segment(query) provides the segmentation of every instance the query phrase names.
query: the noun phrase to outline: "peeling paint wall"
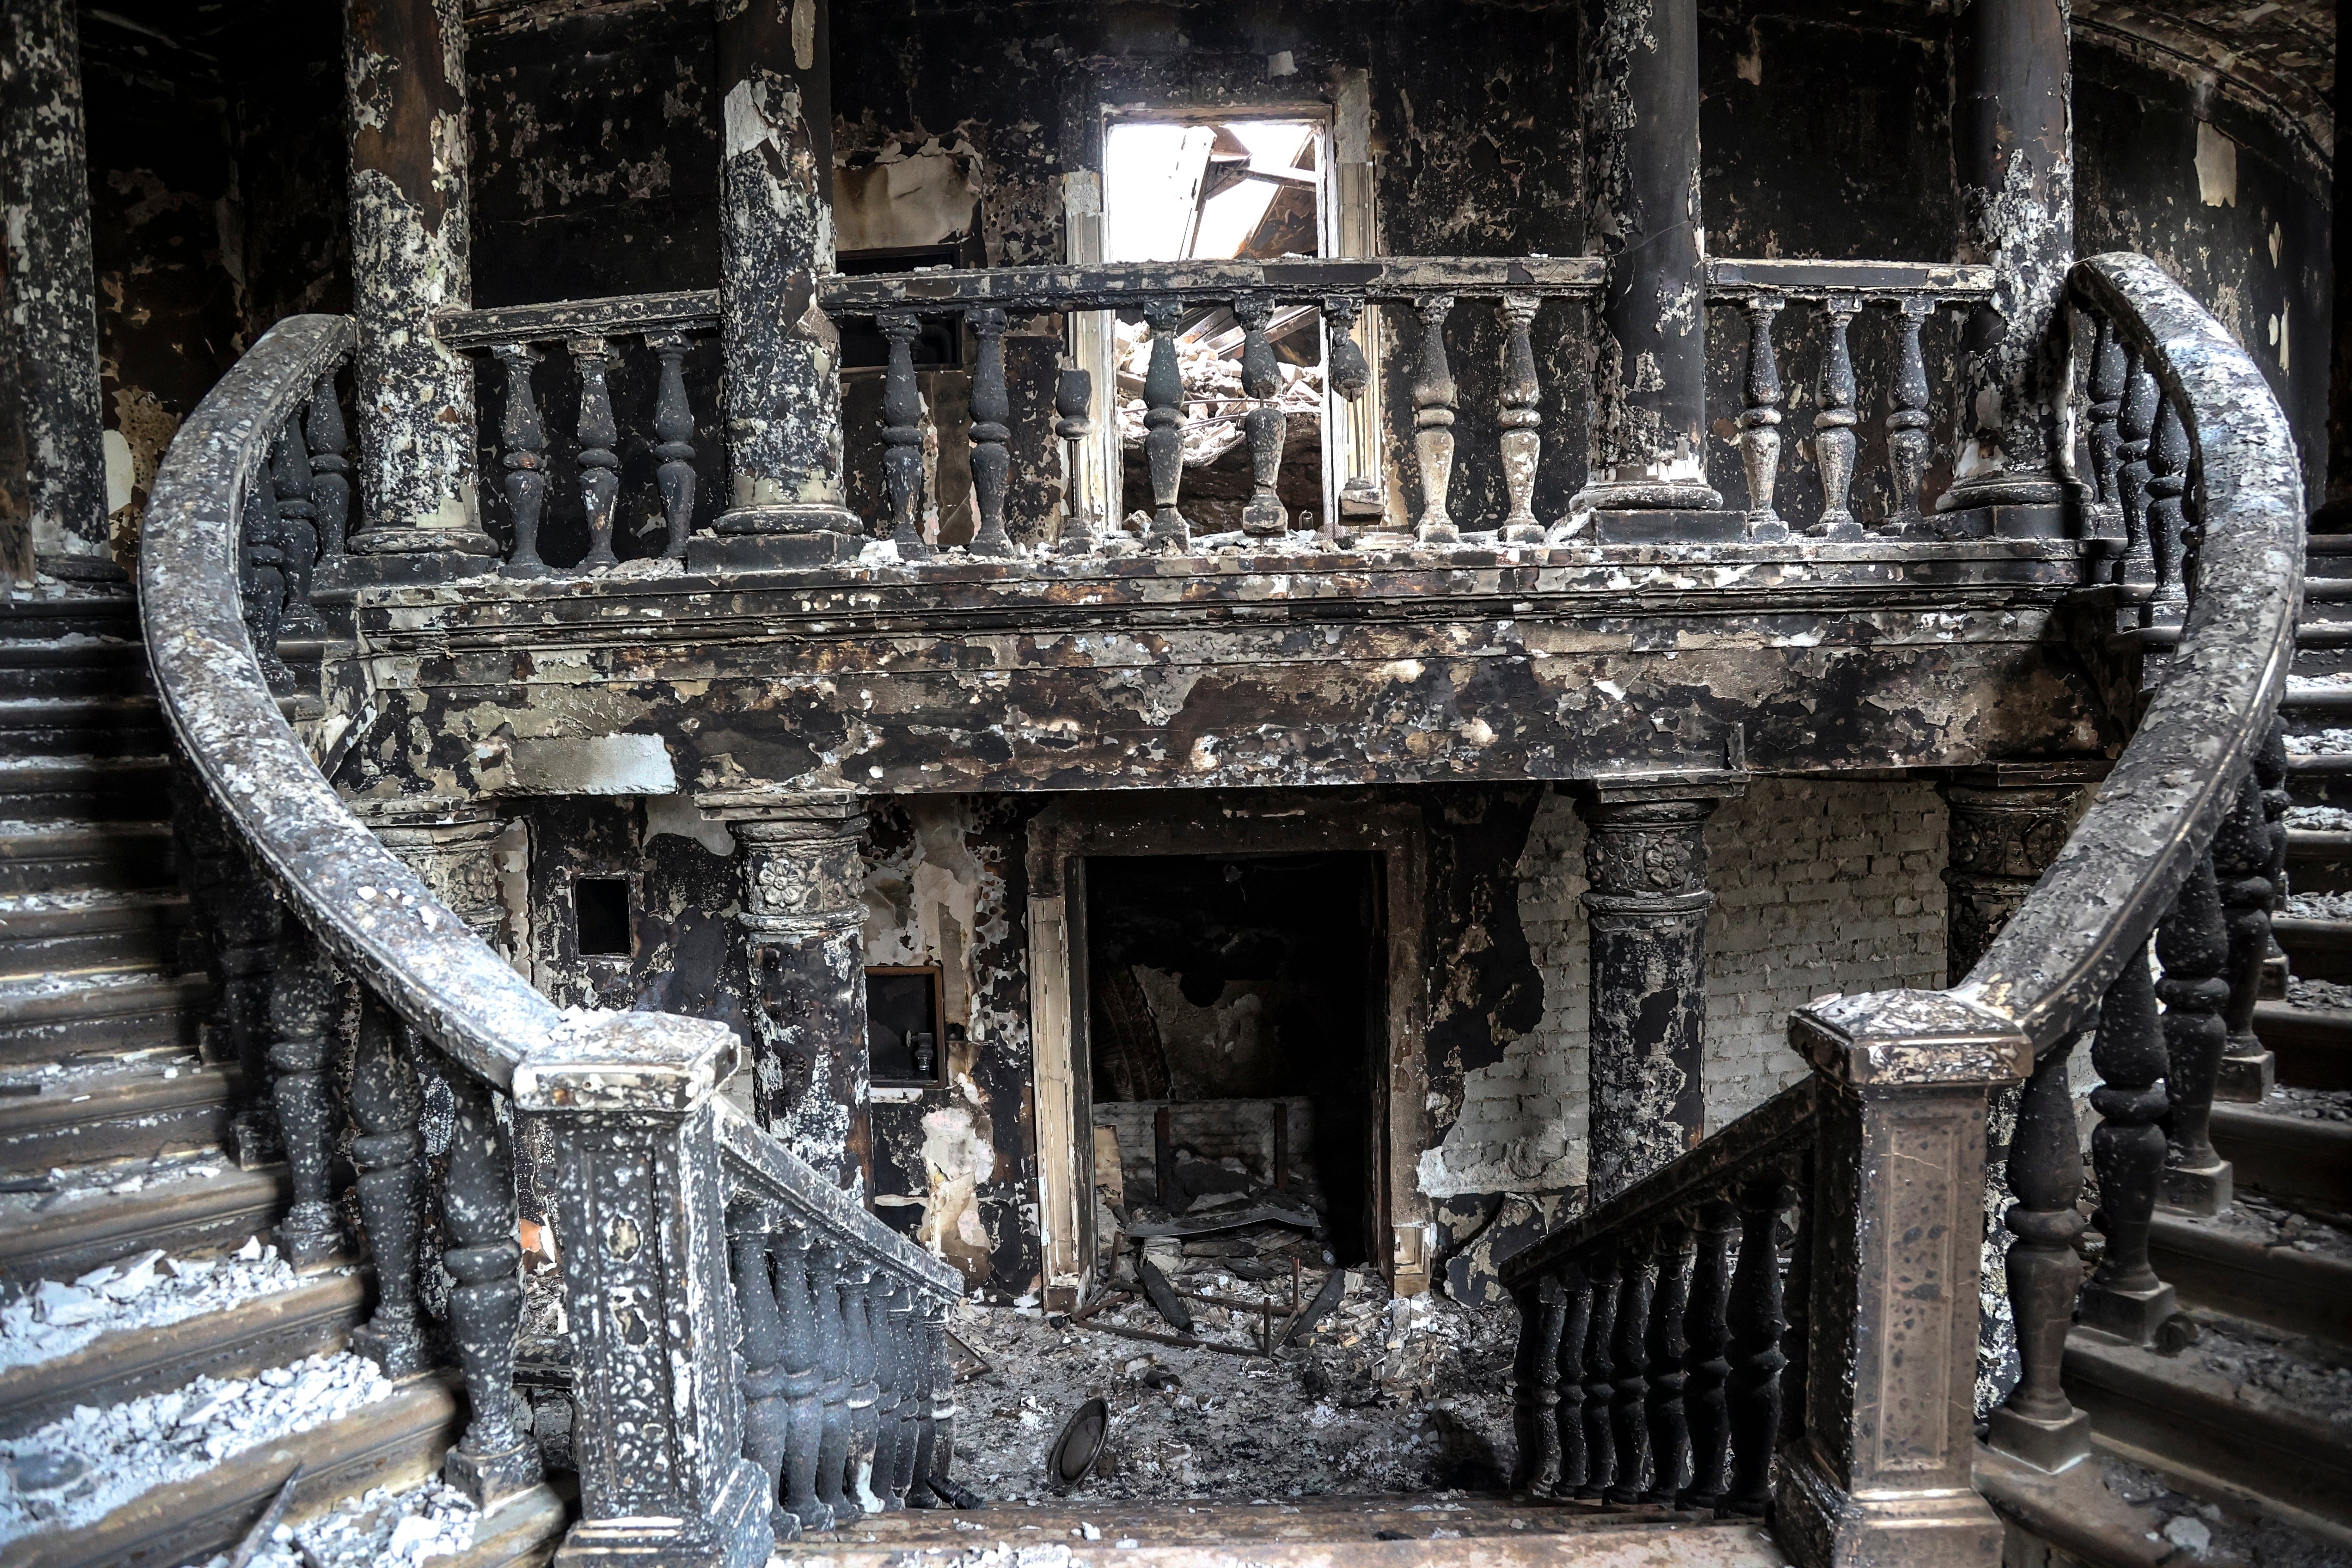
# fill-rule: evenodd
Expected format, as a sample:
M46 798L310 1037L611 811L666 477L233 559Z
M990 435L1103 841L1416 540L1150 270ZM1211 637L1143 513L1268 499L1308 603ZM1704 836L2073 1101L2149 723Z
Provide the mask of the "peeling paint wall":
M942 973L947 1088L872 1107L875 1205L877 1214L960 1268L972 1286L1001 1300L1034 1294L1040 1284L1026 942L1026 877L1022 825L1040 804L1006 796L868 800L871 847L867 858L866 954L869 965L938 965Z

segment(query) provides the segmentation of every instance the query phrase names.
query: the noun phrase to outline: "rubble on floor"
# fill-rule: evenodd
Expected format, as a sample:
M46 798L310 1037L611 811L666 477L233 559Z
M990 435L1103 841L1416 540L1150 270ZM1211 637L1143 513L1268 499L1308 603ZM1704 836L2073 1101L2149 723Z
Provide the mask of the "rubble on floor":
M1093 1396L1108 1402L1109 1423L1101 1460L1073 1495L1102 1499L1273 1498L1497 1488L1507 1484L1514 1452L1507 1402L1495 1397L1507 1379L1518 1321L1513 1309L1473 1309L1433 1296L1391 1300L1377 1275L1352 1274L1339 1305L1295 1345L1266 1355L1150 1343L1021 1308L967 1303L954 1325L992 1370L959 1385L958 1475L992 1502L1019 1502L1055 1496L1045 1478L1045 1457L1069 1415ZM1231 1298L1278 1300L1274 1332L1278 1341L1289 1301L1289 1277L1260 1286L1202 1262L1171 1276L1180 1289ZM1189 1300L1199 1338L1253 1353L1264 1332L1265 1314ZM1169 1327L1139 1298L1101 1310L1089 1322L1165 1335ZM1301 1296L1310 1298L1328 1270L1305 1272Z
M197 1377L183 1387L105 1407L78 1406L68 1415L16 1438L0 1439L0 1540L82 1528L146 1491L205 1473L232 1454L336 1420L390 1395L395 1387L371 1361L349 1352L319 1355L247 1378Z
M2318 831L2352 831L2352 810L2330 805L2289 805L2284 816L2284 826L2290 829Z
M0 1183L0 1226L58 1207L113 1195L124 1195L179 1182L215 1178L230 1168L226 1158L218 1149L197 1152L179 1152L52 1168L45 1173L14 1175Z
M2262 1105L2263 1111L2301 1120L2340 1122L2352 1121L2352 1091L2315 1089L2276 1084Z
M250 1560L249 1568L415 1568L434 1559L456 1556L472 1547L482 1513L464 1494L436 1479L403 1490L381 1487L345 1502L328 1514L301 1524L278 1524L268 1542ZM228 1568L231 1557L224 1552L191 1568Z
M2316 920L2352 920L2352 893L2336 892L2307 892L2293 891L2286 897L2284 913L2298 918Z
M173 1258L158 1249L94 1269L70 1281L45 1280L17 1288L15 1298L0 1307L0 1371L73 1355L103 1335L133 1329L162 1327L295 1288L300 1279L276 1249L255 1237L233 1256L207 1258Z
M2290 756L2333 755L2352 754L2352 729L2329 727L2308 732L2289 732L2284 737L2285 747Z
M2346 1364L2344 1351L2314 1340L2286 1334L2239 1319L2197 1310L2200 1335L2194 1344L2179 1352L2183 1359L2239 1387L2259 1389L2292 1404L2314 1418L2339 1428L2352 1443L2352 1364Z
M2286 999L2294 1006L2323 1010L2352 1010L2352 986L2334 982L2296 978L2290 980Z
M2352 1265L2352 1233L2319 1218L2294 1211L2259 1194L2239 1190L2230 1205L2218 1214L2200 1219L2200 1226L2253 1241L2264 1247L2284 1247Z
M2182 1563L2212 1562L2242 1564L2244 1568L2340 1568L2347 1556L2341 1542L2259 1516L2180 1493L2155 1472L2102 1453L2092 1458L2108 1491L2126 1504L2149 1508L2161 1521L2156 1533L2179 1552Z

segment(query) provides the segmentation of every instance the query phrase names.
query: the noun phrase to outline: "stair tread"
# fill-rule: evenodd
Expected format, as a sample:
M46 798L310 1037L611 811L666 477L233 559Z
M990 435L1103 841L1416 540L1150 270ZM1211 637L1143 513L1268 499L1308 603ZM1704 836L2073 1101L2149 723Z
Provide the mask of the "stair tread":
M19 938L58 932L104 930L121 925L148 923L152 916L185 913L191 906L187 895L173 889L95 889L61 892L0 894L0 939Z
M2167 1414L2180 1423L2223 1430L2239 1441L2274 1444L2316 1465L2352 1477L2352 1366L2327 1363L2312 1355L2300 1341L2252 1334L2247 1325L2200 1312L2200 1340L2172 1355L2081 1331L2068 1337L2064 1360L2066 1380L2075 1403L2092 1410L2095 1426L2099 1417L2097 1395L2075 1392L2076 1386L2143 1397L2158 1391ZM2352 1507L2352 1489L2342 1500Z
M172 974L150 968L0 978L0 1025L141 1013L202 1005L211 997L213 986L210 977L203 973Z
M235 1246L273 1225L291 1198L290 1176L283 1163L247 1171L216 1152L208 1155L134 1161L65 1169L49 1191L0 1192L0 1277L25 1280L81 1271L160 1246L178 1251L202 1246Z
M80 1404L112 1403L182 1385L196 1375L244 1375L338 1345L362 1315L367 1295L365 1279L351 1266L301 1276L272 1249L255 1245L232 1258L164 1259L145 1268L154 1284L126 1300L110 1300L100 1289L58 1282L0 1316L0 1436L20 1434ZM121 1275L138 1272L111 1266L80 1276Z
M299 1410L290 1391L253 1380L223 1380L227 1389L204 1383L110 1408L76 1447L92 1468L43 1504L44 1518L27 1518L21 1492L0 1501L0 1533L17 1536L0 1554L5 1568L144 1561L195 1561L236 1539L299 1462L308 1478L288 1517L298 1521L323 1513L371 1486L411 1484L427 1476L458 1429L459 1403L448 1385L432 1379L394 1385L363 1358L341 1352L297 1364L291 1387L326 1385L331 1392ZM140 1444L127 1430L142 1409L153 1416L176 1403L182 1420L198 1407L190 1403L241 1387L205 1431L226 1431L215 1458L200 1445ZM232 1412L251 1421L243 1433L226 1427ZM37 1428L35 1441L59 1430Z
M232 1063L202 1063L190 1055L175 1058L152 1058L126 1063L100 1058L79 1063L0 1068L0 1141L36 1129L100 1119L154 1114L182 1106L233 1103L242 1081L242 1068Z

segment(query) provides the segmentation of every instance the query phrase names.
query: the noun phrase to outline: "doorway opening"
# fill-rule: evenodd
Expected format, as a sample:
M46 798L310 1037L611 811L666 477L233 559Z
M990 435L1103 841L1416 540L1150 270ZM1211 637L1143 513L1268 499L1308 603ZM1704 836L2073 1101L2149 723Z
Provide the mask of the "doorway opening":
M1087 858L1085 927L1097 1195L1118 1224L1097 1243L1116 1247L1129 1230L1158 1234L1124 1243L1172 1272L1198 1259L1244 1278L1289 1279L1294 1260L1311 1268L1375 1266L1376 1075L1388 1032L1380 857L1369 852Z
M1119 121L1108 127L1103 180L1103 259L1115 262L1255 259L1328 255L1329 138L1326 123L1296 119L1236 119L1212 122ZM1197 535L1236 531L1255 485L1243 419L1255 405L1243 383L1244 325L1230 303L1189 310L1176 329L1179 366L1184 387L1181 507ZM1270 399L1286 416L1276 493L1293 529L1315 530L1324 507L1324 344L1319 314L1311 304L1291 303L1276 308L1266 328L1278 379ZM1113 329L1121 482L1127 506L1148 505L1151 491L1144 451L1144 388L1152 346L1139 312L1126 312Z

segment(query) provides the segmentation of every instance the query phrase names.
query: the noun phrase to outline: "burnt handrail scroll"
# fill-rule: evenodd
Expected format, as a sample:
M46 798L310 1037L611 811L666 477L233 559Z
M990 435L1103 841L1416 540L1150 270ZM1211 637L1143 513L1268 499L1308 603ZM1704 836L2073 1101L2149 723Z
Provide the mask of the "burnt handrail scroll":
M160 701L213 812L263 880L256 897L284 914L269 1063L299 1200L284 1239L305 1262L333 1257L341 1241L324 1181L334 1107L320 1070L337 974L360 984L355 1065L348 1094L361 1215L373 1251L378 1309L352 1342L395 1376L431 1371L433 1349L418 1330L416 1279L430 1175L418 1127L423 1068L447 1078L457 1115L438 1196L456 1355L473 1414L443 1473L484 1508L541 1483L537 1444L514 1418L513 1367L520 1303L515 1184L492 1089L551 1132L553 1208L575 1351L573 1398L582 1512L572 1547L673 1563L751 1567L803 1521L778 1500L792 1479L765 1395L790 1392L790 1368L747 1352L730 1270L778 1232L814 1237L853 1282L845 1306L865 1345L878 1300L887 1358L860 1352L856 1447L825 1487L852 1500L842 1513L967 1498L950 1478L954 1409L944 1350L944 1310L962 1292L961 1277L866 1213L718 1097L740 1058L737 1036L720 1023L651 1013L564 1013L538 994L342 802L283 717L267 661L277 614L247 616L248 597L285 590L250 568L251 513L300 490L291 475L308 410L310 445L341 443L331 381L355 342L349 319L302 315L278 323L233 367L184 423L159 470L142 542L140 610ZM887 1392L892 1420L887 1448L877 1405Z
M2128 439L2169 419L2178 439L2158 474L2117 453L2123 512L2146 490L2180 510L2197 568L2179 574L2180 632L2134 734L2055 862L1966 976L1943 993L1905 990L1829 998L1793 1014L1790 1036L1814 1075L1503 1266L1523 1317L1515 1394L1524 1491L1674 1500L1683 1506L1761 1511L1769 1494L1775 1534L1805 1568L1905 1560L1990 1567L2000 1560L2000 1529L1971 1479L1986 1116L1994 1089L2026 1085L2010 1153L2009 1282L2024 1376L1990 1418L1990 1442L2032 1465L2060 1470L2089 1452L2085 1419L2068 1404L2057 1373L2083 1278L2072 1249L2082 1161L2065 1063L2082 1031L2099 1025L2098 1164L2109 1260L2082 1307L2086 1322L2144 1338L2171 1311L2171 1293L2147 1266L2146 1220L2159 1181L2174 1204L2226 1194L2229 1170L2196 1135L2225 1048L2224 1005L2259 975L2243 959L2223 978L2231 943L2216 875L2216 833L2225 880L2265 868L2260 763L2291 658L2302 568L2303 488L2284 416L2257 368L2214 319L2145 258L2115 253L2078 262L2068 279L2074 303L2098 329L2097 389ZM1949 280L1907 293L1819 262L1735 279L1718 263L1714 284L1748 286L1765 308L1780 293L1908 301L1907 321ZM2114 350L2157 394L2134 419ZM1608 1323L1627 1312L1648 1318L1646 1336ZM2150 943L2165 974L2150 991Z

